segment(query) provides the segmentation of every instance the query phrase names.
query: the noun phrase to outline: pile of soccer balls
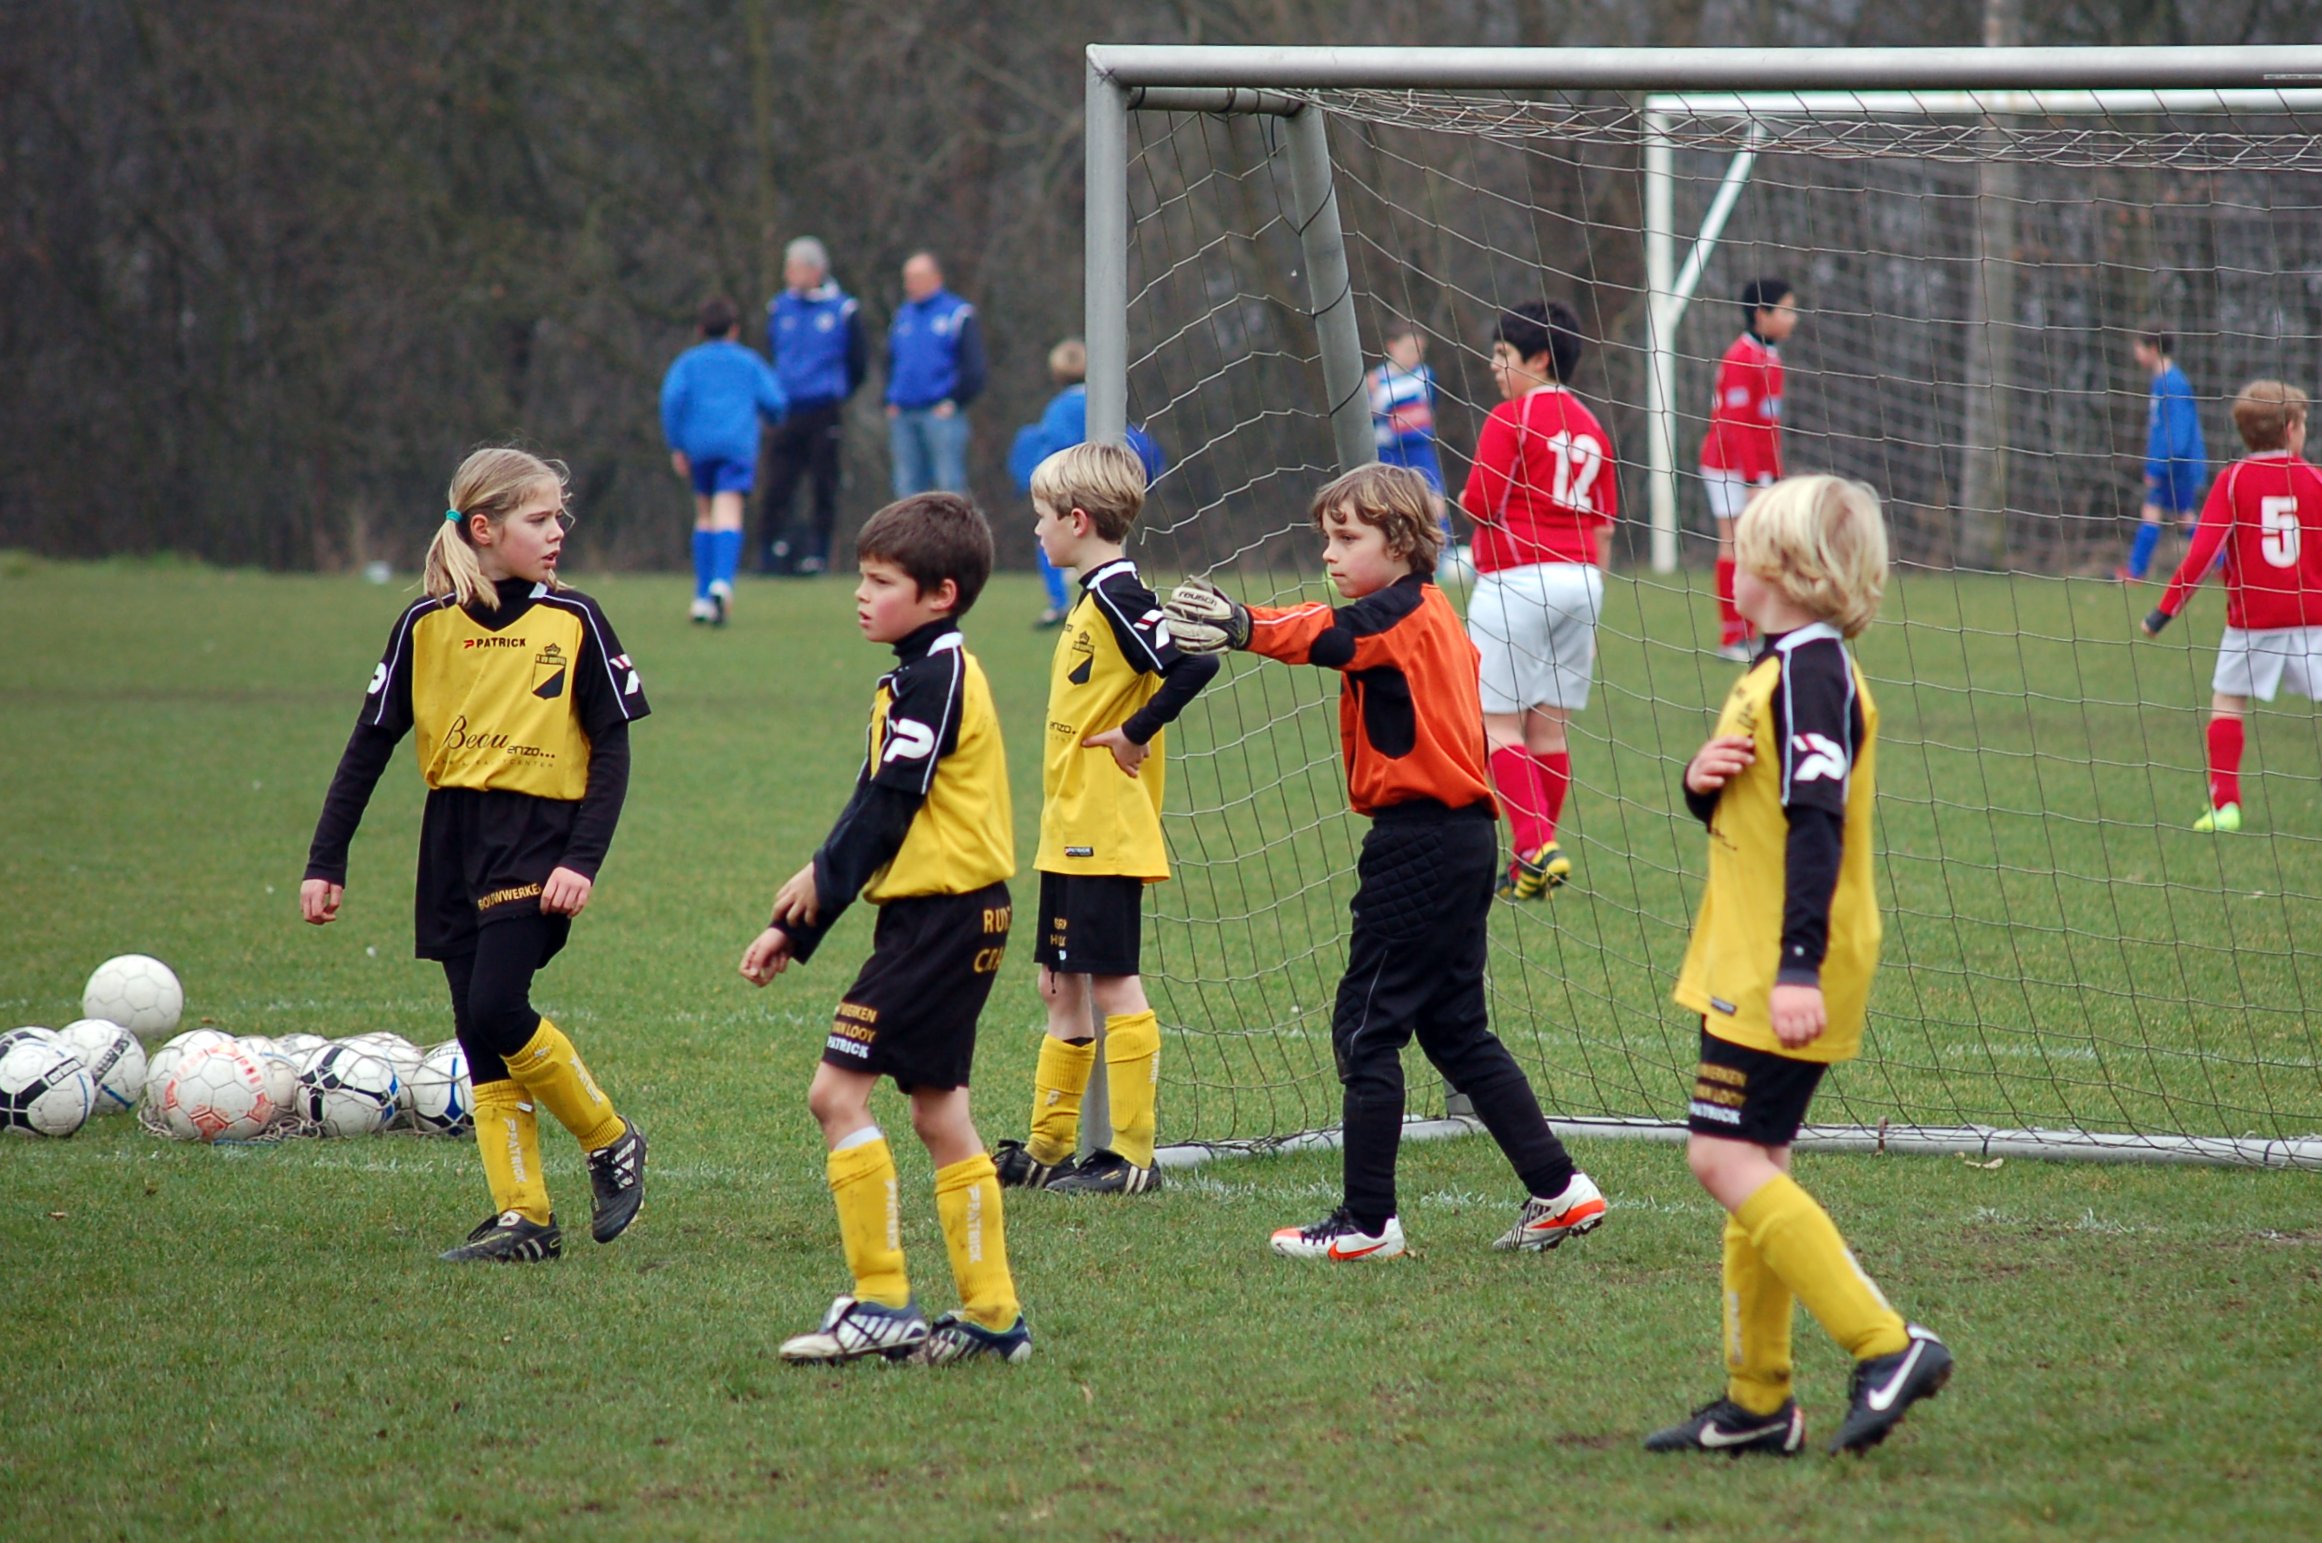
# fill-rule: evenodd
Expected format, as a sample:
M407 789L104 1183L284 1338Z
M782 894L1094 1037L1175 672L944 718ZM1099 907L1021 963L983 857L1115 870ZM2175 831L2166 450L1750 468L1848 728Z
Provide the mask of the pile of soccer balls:
M466 1058L455 1040L423 1050L392 1032L378 1031L333 1041L311 1034L237 1037L207 1026L176 1034L183 1001L181 986L169 967L145 955L128 955L109 960L92 975L83 996L84 1017L60 1030L26 1026L0 1036L0 1131L55 1137L71 1136L94 1115L135 1111L145 1128L175 1139L208 1142L250 1141L292 1134L351 1136L398 1128L429 1134L464 1134L472 1128L472 1092ZM148 1055L144 1041L173 1034Z

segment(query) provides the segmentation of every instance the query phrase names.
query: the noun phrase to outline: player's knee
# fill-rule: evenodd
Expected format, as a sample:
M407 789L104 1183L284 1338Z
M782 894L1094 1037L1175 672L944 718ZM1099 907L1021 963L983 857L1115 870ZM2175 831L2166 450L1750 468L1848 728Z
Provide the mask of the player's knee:
M1688 1141L1686 1151L1687 1164L1695 1179L1706 1188L1714 1190L1727 1169L1730 1155L1725 1149L1727 1144L1693 1134Z
M1090 987L1096 1008L1108 1016L1141 1013L1148 1010L1149 1004L1138 975L1091 977Z

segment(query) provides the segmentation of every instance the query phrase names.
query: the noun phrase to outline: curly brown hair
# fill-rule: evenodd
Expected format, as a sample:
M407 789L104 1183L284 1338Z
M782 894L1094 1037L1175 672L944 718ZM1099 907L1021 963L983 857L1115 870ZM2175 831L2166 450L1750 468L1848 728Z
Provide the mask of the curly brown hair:
M1409 563L1411 572L1429 576L1435 572L1443 541L1440 497L1419 473L1406 467L1374 463L1344 473L1319 489L1310 507L1310 519L1321 530L1330 514L1340 513L1384 531L1389 550Z

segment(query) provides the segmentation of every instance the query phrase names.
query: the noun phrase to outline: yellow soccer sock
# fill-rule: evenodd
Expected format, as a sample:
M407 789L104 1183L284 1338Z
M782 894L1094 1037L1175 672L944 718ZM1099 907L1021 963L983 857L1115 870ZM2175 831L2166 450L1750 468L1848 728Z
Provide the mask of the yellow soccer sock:
M1071 1156L1077 1146L1080 1111L1095 1059L1094 1040L1064 1041L1050 1035L1043 1038L1036 1069L1033 1111L1026 1148L1033 1161L1051 1166Z
M826 1160L826 1173L838 1215L843 1247L858 1300L898 1309L910 1303L910 1290L899 1240L898 1177L889 1146L874 1128L870 1140L830 1151Z
M1001 1190L989 1155L979 1155L941 1168L936 1173L937 1208L964 1314L984 1328L1002 1332L1019 1320L1020 1306L1007 1259Z
M1734 1214L1766 1267L1782 1280L1824 1329L1858 1361L1901 1351L1909 1344L1904 1322L1857 1263L1827 1213L1790 1176L1778 1175L1749 1196Z
M1137 1013L1107 1016L1105 1052L1113 1124L1112 1149L1141 1169L1153 1166L1157 1125L1156 1110L1161 1037L1156 1014L1150 1009Z
M620 1138L624 1124L585 1066L567 1037L544 1016L531 1039L517 1053L505 1057L511 1076L578 1140L584 1151L595 1151Z
M1729 1216L1723 1232L1723 1283L1726 1359L1729 1373L1728 1398L1753 1415L1771 1415L1791 1396L1792 1374L1791 1334L1795 1298L1786 1284L1763 1262L1742 1225Z
M474 1128L495 1214L515 1211L535 1224L544 1225L551 1219L551 1207L541 1163L534 1105L517 1083L502 1079L477 1085L474 1090Z

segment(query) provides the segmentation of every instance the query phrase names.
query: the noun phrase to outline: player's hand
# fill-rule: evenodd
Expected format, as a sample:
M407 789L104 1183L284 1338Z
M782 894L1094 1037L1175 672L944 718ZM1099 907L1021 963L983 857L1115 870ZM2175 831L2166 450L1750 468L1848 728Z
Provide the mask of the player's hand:
M1686 789L1698 794L1707 794L1720 790L1754 761L1754 741L1749 735L1730 735L1710 738L1687 766L1684 778Z
M302 917L306 922L316 925L325 925L335 920L342 902L344 889L342 885L325 880L309 878L302 882L299 894Z
M933 416L939 419L948 419L956 414L956 404L949 400L937 402L932 410Z
M1822 1035L1827 1023L1824 996L1819 986L1776 984L1772 989L1770 999L1770 1017L1776 1037L1785 1048L1796 1049L1806 1046Z
M1248 609L1207 580L1195 579L1177 586L1164 606L1174 641L1183 652L1209 655L1248 647L1251 625Z
M777 975L785 971L793 959L793 944L788 934L778 927L769 926L746 948L740 964L740 973L755 985L763 987Z
M776 923L795 922L811 926L817 920L819 900L813 865L810 861L781 886L773 906L773 918Z
M672 451L671 464L676 475L681 479L690 477L690 463L689 458L683 451Z
M2143 635L2149 638L2157 638L2162 630L2172 618L2169 614L2156 607L2140 624Z
M1087 738L1081 742L1083 748L1109 750L1122 772L1133 778L1138 776L1143 762L1149 754L1149 746L1137 743L1128 738L1123 728L1118 727Z
M567 867L558 866L543 885L539 909L546 915L577 916L587 904L593 890L593 880Z

